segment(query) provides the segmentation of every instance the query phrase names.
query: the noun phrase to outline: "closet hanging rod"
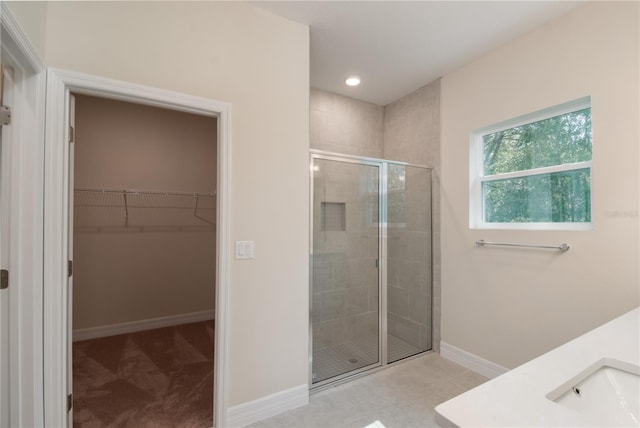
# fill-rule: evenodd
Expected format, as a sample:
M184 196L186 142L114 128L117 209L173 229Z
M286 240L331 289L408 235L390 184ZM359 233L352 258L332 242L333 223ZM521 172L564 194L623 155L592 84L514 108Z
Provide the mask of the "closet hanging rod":
M210 193L199 193L195 192L191 193L187 192L172 192L156 191L133 189L108 189L86 188L75 188L74 191L102 193L134 194L145 195L154 195L177 196L205 197L216 197L216 192Z
M550 245L530 244L516 243L494 242L490 242L482 240L476 240L476 245L480 246L489 245L500 246L521 247L534 248L551 249L555 249L564 252L568 251L570 248L569 244L564 243L557 245Z

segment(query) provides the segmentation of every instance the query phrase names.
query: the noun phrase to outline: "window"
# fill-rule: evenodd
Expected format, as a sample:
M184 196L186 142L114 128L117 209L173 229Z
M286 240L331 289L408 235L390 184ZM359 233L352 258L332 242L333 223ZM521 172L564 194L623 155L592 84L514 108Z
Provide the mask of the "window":
M588 97L480 129L471 134L470 162L471 194L470 227L475 228L548 229L585 229L591 227L591 178L592 156L591 107Z

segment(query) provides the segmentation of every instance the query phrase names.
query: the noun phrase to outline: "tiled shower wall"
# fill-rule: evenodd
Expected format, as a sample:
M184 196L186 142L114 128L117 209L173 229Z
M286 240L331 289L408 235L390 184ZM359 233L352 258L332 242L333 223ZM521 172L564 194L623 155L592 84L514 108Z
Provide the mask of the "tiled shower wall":
M388 325L390 333L420 348L424 348L432 327L433 348L439 351L440 331L440 209L439 198L440 143L440 80L437 80L384 107L316 89L310 89L310 142L312 148L339 153L390 159L432 167L432 230L389 228L389 320ZM314 347L323 347L359 333L358 326L374 324L371 320L364 321L363 315L373 318L378 313L368 312L357 314L355 321L347 316L340 320L333 318L333 322L320 321L314 324ZM424 278L433 277L433 316L415 305L416 293L424 293ZM354 292L340 291L329 294L322 310L341 309L351 305L348 299L356 299ZM423 209L427 202L419 199L427 196L427 192L413 192L408 188L407 212ZM325 232L327 240L338 248L349 240L345 232L339 239L339 232ZM340 256L326 248L325 261L315 259L315 270ZM337 275L342 278L348 275L338 267L335 272L318 271L317 275ZM433 258L432 271L417 261ZM314 288L322 287L323 279L314 277ZM370 290L363 294L371 301L374 296ZM412 172L407 170L407 182L410 186ZM320 214L314 211L314 218Z
M384 107L384 117L383 136L384 144L383 157L387 159L413 163L439 169L440 165L440 79L429 84Z
M432 244L433 305L433 349L439 352L440 334L440 301L441 291L440 268L441 264L440 251L440 97L440 79L427 85L384 107L384 151L384 159L401 161L431 167L432 171L431 209L432 219L431 238L421 242ZM403 318L407 327L415 337L416 324L411 324L417 319L409 312L403 311L395 314ZM389 287L389 302L397 297L403 300L410 290L404 289L399 290ZM390 257L389 262L390 275L397 269L402 269L397 263L405 263L400 259ZM407 233L415 237L415 233L408 230L395 232L390 228L390 238L396 233ZM419 273L405 273L409 275L423 275ZM416 238L407 238L409 243ZM391 285L392 278L388 278Z
M384 153L383 139L384 135L384 107L312 88L310 94L310 148L344 154L382 158Z

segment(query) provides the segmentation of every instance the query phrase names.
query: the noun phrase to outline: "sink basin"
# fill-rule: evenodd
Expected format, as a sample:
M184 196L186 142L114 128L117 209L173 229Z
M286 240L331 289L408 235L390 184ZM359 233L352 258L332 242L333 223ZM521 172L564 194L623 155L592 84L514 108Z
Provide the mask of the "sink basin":
M547 398L561 405L578 412L589 419L610 426L640 426L640 366L612 359L603 358L546 395Z

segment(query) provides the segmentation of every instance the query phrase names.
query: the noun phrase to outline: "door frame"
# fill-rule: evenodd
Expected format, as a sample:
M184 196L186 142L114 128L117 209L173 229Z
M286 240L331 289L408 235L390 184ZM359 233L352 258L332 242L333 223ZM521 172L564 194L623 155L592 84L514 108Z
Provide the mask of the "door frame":
M433 351L433 343L431 349L422 351L414 355L392 362L388 361L388 298L387 294L388 250L388 232L389 228L387 207L388 203L388 165L397 165L428 170L430 175L430 198L433 198L433 169L428 166L393 160L339 153L310 148L310 203L309 290L309 362L308 375L310 390L314 392L333 387L341 383L393 365L401 363ZM314 215L314 162L317 159L364 165L379 166L379 219L380 225L379 246L379 322L379 362L362 368L347 372L325 380L314 385L313 380L313 320L312 315L313 305ZM432 237L431 260L431 289L432 293L431 312L431 322L433 327L434 314L433 291L433 239ZM430 212L430 229L433 234L433 213ZM429 204L433 209L433 199ZM432 340L434 334L432 329Z
M228 381L227 374L229 334L228 329L231 242L230 236L231 178L231 105L227 103L142 85L69 71L49 68L47 72L47 88L45 134L44 213L44 356L44 419L47 426L67 426L67 364L69 357L66 345L72 339L67 332L67 269L69 241L69 148L68 105L71 92L152 106L214 117L218 119L217 184L217 224L216 315L214 361L214 427L226 426Z
M43 196L45 93L45 68L36 50L5 2L0 2L0 22L3 59L9 59L14 72L14 86L11 130L13 146L8 156L11 166L9 216L10 251L9 280L11 314L10 329L10 411L10 426L43 426L43 404L42 367L43 359L42 336L42 316Z

